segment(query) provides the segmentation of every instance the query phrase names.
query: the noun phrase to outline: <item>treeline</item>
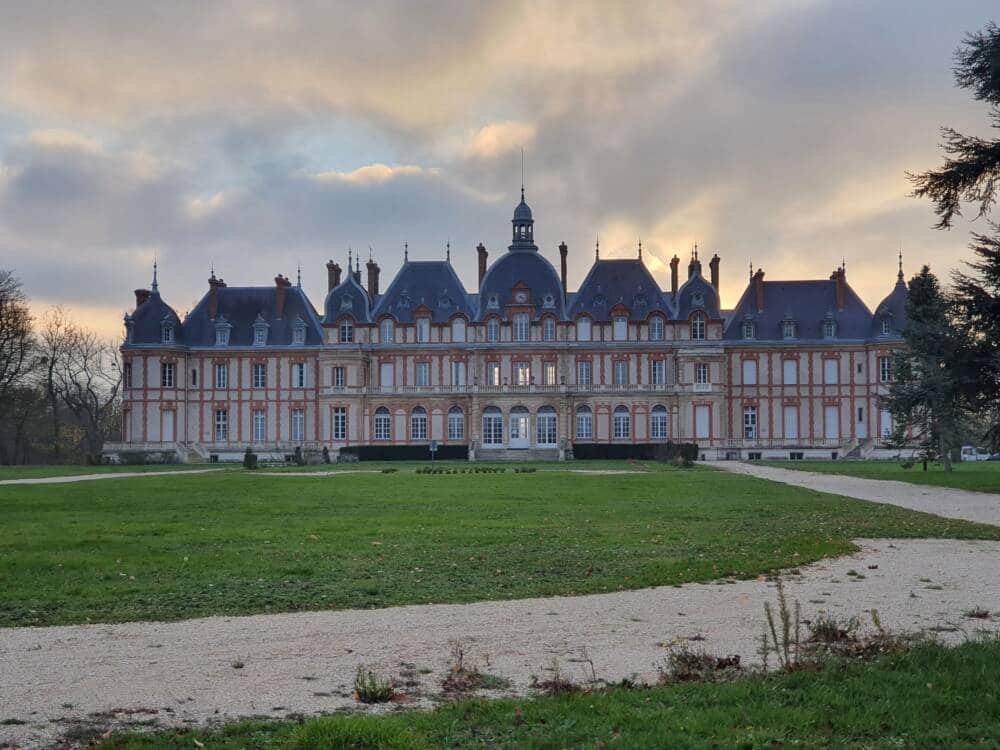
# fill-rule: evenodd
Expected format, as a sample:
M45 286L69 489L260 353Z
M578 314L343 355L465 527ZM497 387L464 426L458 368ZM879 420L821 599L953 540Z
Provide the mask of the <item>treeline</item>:
M0 464L65 463L99 463L103 443L120 437L120 408L121 368L117 345L76 324L63 308L53 308L36 320L32 316L20 281L11 270L0 269Z

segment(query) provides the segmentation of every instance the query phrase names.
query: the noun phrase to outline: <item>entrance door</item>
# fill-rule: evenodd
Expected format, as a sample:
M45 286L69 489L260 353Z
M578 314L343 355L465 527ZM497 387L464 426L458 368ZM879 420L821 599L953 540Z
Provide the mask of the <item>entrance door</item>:
M527 410L518 408L511 411L510 419L509 442L509 447L513 449L528 449L530 444L529 417Z
M824 437L828 440L838 440L840 436L839 429L839 410L837 406L826 406L824 410Z

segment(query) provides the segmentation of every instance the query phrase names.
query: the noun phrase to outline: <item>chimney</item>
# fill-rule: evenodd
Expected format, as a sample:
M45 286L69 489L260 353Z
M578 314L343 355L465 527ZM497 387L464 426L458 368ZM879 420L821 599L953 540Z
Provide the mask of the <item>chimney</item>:
M370 299L373 303L375 298L379 293L379 280L380 268L376 262L370 258L366 263L368 283L367 288Z
M719 292L719 273L720 259L718 255L714 254L709 264L710 268L711 282L717 293Z
M326 265L328 273L328 291L329 291L340 285L341 275L341 267L331 259L327 263Z
M754 288L757 310L759 312L763 312L764 308L764 272L762 269L758 269L753 276L751 281Z
M842 267L837 269L831 274L830 279L836 282L835 287L836 303L838 311L843 311L845 306L846 290L846 270Z
M283 316L284 307L286 296L286 290L291 286L291 282L280 273L275 279L276 290L275 307L275 317L280 320Z
M478 267L478 272L479 284L481 287L487 268L487 262L488 254L484 245L481 243L477 245Z
M678 289L679 275L679 266L680 260L676 253L670 261L671 275L671 292L673 297L676 298Z
M147 289L138 289L134 290L136 301L136 310L140 307L148 300L151 295L151 291Z
M214 320L217 316L218 310L218 298L217 289L226 287L226 283L222 279L218 279L213 275L208 279L209 289L208 314L210 319Z
M565 296L567 290L567 262L568 248L565 242L561 242L559 248L561 263L561 278L562 288Z

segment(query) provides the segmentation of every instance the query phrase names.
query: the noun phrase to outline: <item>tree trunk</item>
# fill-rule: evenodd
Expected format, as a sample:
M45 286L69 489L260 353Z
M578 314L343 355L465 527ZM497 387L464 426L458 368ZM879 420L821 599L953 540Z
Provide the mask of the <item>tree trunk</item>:
M940 451L942 459L943 468L945 472L952 472L952 463L949 449L945 441L943 435L940 440Z

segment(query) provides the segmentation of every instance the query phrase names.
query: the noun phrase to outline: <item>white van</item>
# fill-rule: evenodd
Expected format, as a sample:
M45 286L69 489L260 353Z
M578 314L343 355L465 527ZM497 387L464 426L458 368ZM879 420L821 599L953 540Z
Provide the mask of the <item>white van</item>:
M990 454L973 446L963 446L961 449L961 462L972 461L985 461L989 459Z

